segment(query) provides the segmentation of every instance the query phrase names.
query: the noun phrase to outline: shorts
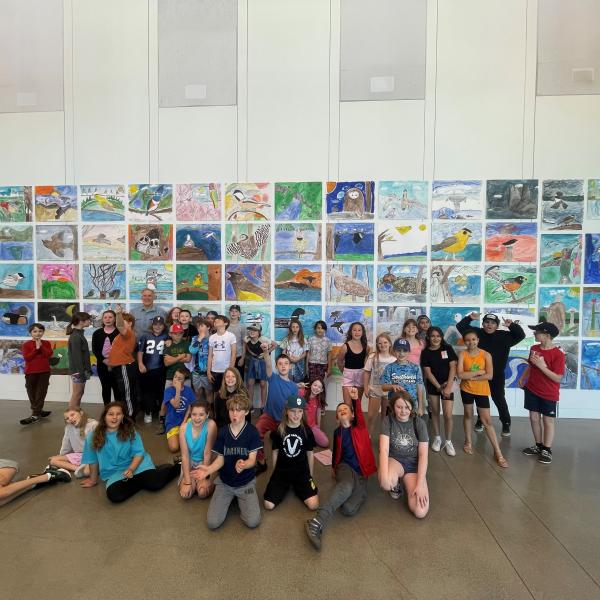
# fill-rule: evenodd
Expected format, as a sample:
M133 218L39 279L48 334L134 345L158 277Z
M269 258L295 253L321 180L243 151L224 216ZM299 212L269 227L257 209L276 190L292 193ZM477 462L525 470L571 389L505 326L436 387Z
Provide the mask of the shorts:
M418 473L418 459L414 457L400 458L393 458L401 464L404 470L404 474Z
M463 404L468 405L476 404L477 408L489 409L490 407L489 397L487 396L472 394L468 392L461 390L461 395Z
M256 381L267 380L265 360L263 359L251 357L247 360L246 377L248 379L252 379Z
M427 381L425 385L426 391L428 395L436 396L441 397L441 393L439 392L437 388L433 387L431 383ZM449 397L443 399L446 400L454 401L454 393L452 392Z
M85 384L87 380L87 378L83 375L79 373L77 373L71 375L71 379L73 383L78 384Z
M557 401L553 401L545 399L532 392L528 388L524 388L525 399L524 408L529 411L541 413L541 415L555 418L557 410Z
M203 389L210 391L212 391L212 385L209 381L206 373L202 374L193 371L192 376L192 386L194 390Z
M364 384L363 375L365 370L361 369L352 369L344 368L342 376L342 387L353 387L362 388Z
M67 454L63 456L72 464L76 466L80 466L81 465L82 453L76 452L73 453L67 453Z
M167 439L169 439L171 437L178 435L180 430L180 426L175 426L168 430L166 434Z
M318 489L316 483L310 476L306 479L292 481L288 480L284 477L274 477L272 476L266 487L264 494L264 499L276 505L280 504L285 497L290 487L292 487L297 497L303 501L318 494Z
M18 463L12 460L8 459L0 459L0 469L9 468L14 469L18 473L19 469Z
M195 469L197 467L202 464L202 461L194 461L190 460L190 471ZM182 469L179 476L178 483L182 482L184 476L183 469Z

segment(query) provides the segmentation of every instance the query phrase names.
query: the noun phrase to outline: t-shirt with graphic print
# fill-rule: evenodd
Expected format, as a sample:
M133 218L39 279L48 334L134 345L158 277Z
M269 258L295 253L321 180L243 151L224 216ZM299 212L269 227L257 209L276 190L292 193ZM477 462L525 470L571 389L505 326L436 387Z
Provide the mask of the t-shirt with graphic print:
M285 435L282 437L278 429L272 431L270 436L272 445L272 449L278 451L277 462L273 473L273 477L281 477L287 480L291 479L310 478L310 471L308 463L307 452L312 451L315 445L315 441L314 436L310 428L301 426L293 428L286 425L285 430Z
M381 378L387 366L396 362L396 358L392 356L385 358L380 356L378 361L373 353L371 354L365 363L364 370L370 372L371 374L369 382L369 395L375 396L380 398L383 397L387 397L387 393L383 392L381 388Z
M381 385L385 384L400 385L410 394L413 405L416 411L418 405L418 400L417 391L418 385L423 385L423 380L421 370L417 365L409 362L402 364L395 362L386 367L380 380Z
M224 460L223 466L219 472L219 477L224 484L233 487L243 487L252 481L255 477L255 468L246 469L239 473L235 470L235 466L238 460L247 460L251 452L257 451L263 447L258 431L254 426L248 423L244 423L242 430L236 436L232 433L230 424L219 429L215 443L212 450L213 453L223 456Z
M389 437L389 457L397 460L418 457L418 446L419 442L429 442L427 428L423 419L419 418L410 418L405 422L400 421L390 414L382 421L381 434ZM415 436L415 426L417 434Z
M328 355L332 348L332 343L330 339L326 337L320 337L315 335L308 338L307 348L310 353L309 360L310 363L328 365Z
M214 373L224 373L226 369L233 365L231 364L231 349L232 345L236 344L236 338L234 334L228 331L225 331L222 336L216 333L211 335L209 338L209 346L212 350L212 364L211 371Z

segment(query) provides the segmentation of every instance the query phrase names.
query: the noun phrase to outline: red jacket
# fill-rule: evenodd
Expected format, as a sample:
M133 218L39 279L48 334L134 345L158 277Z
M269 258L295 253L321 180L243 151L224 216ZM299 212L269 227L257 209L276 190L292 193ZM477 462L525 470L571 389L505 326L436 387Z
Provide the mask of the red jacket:
M353 445L363 477L367 477L377 472L377 469L371 444L371 440L366 426L360 402L353 401L353 407L355 416L354 423L350 426L351 430L351 437ZM342 450L341 427L338 427L334 432L332 467L335 469L340 462L342 457Z
M41 340L41 347L36 350L36 345L34 340L29 340L22 345L22 354L25 361L25 374L42 373L48 372L51 370L49 360L53 353L51 343L45 340Z

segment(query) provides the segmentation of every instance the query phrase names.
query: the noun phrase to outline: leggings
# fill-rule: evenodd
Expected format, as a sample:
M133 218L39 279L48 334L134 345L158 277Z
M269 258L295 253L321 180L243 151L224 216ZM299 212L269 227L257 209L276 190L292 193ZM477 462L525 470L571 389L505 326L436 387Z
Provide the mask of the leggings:
M111 502L116 503L123 502L142 490L157 491L165 487L168 483L180 474L180 465L172 465L164 464L152 469L147 470L135 475L130 479L117 481L106 488L107 497Z
M112 398L111 394L114 394L114 399L117 400L119 393L113 370L108 368L101 360L97 360L97 371L101 386L103 404L106 405L111 402Z
M142 406L143 410L146 414L157 413L160 409L163 402L166 379L166 370L160 367L155 369L150 370L143 374L140 373L139 378Z
M118 400L124 405L128 416L135 418L138 408L138 378L139 374L136 363L129 363L131 364L112 367L119 392L119 396Z

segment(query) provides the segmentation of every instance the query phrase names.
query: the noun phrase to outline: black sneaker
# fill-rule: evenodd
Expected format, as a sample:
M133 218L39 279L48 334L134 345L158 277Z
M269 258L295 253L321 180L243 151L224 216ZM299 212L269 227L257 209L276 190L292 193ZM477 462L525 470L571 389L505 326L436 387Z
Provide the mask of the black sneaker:
M481 420L478 419L474 427L474 431L479 433L483 432L484 429Z
M71 474L66 469L60 468L51 467L47 467L44 472L50 474L49 482L71 482Z
M41 411L40 416L40 417L44 418L49 417L52 413L52 411Z
M544 449L543 449L539 452L538 461L539 462L543 464L548 464L552 463L552 455L551 451Z
M399 482L398 484L389 491L390 497L395 500L399 499L403 494L404 490L404 488L403 484Z
M179 466L182 464L182 460L181 455L176 455L178 456L173 457L173 464L177 466Z
M501 436L504 437L509 437L511 436L511 432L510 425L508 424L503 424L502 427Z
M533 446L529 447L526 448L522 450L522 453L528 456L535 456L539 455L541 451L539 447L535 444Z
M323 528L320 522L316 518L312 518L305 522L305 531L309 540L315 549L320 550L322 545L321 539Z
M255 466L255 472L256 476L258 476L263 473L267 471L268 467L267 463L265 462L257 462Z
M40 417L34 416L33 415L27 418L23 419L19 421L21 425L27 425L39 422L40 421Z

